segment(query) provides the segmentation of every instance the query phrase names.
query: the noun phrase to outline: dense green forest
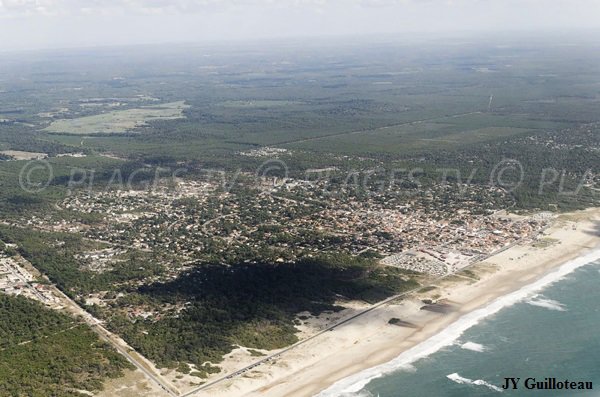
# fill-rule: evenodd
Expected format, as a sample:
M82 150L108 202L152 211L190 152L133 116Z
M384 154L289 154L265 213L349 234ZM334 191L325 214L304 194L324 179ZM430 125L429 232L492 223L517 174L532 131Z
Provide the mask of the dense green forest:
M76 152L91 155L111 154L126 162L120 169L124 177L141 166L187 167L192 175L199 169L243 170L253 173L265 159L240 155L245 151L268 146L290 150L281 156L293 176L300 176L308 169L331 167L344 171L374 167L416 167L434 171L439 167L455 167L468 176L473 169L478 169L474 183L487 185L496 164L504 158L523 162L525 181L515 193L516 208L572 209L591 205L590 189L571 198L550 189L538 195L541 170L550 166L566 174L571 188L589 169L597 173L598 152L581 147L598 145L597 85L588 83L598 78L598 50L581 51L595 46L588 42L572 47L560 47L536 38L536 49L506 38L512 45L508 47L475 41L473 46L459 49L447 44L430 42L424 47L387 43L339 45L327 42L288 53L286 45L275 45L268 51L252 47L216 51L209 59L186 49L148 48L130 52L110 48L82 58L76 50L56 57L48 54L44 73L37 68L40 59L0 59L1 72L0 117L9 121L0 124L0 149L23 150L57 155ZM19 190L17 182L19 171L25 162L0 161L0 213L6 217L32 210L48 211L64 191L73 167L95 170L94 184L106 182L117 165L98 161L99 155L88 158L49 158L55 167L51 188L34 195ZM90 134L86 136L50 133L43 129L54 121L102 114L115 110L130 110L157 103L182 100L188 105L183 119L154 121L122 134ZM169 53L169 64L153 65L153 61L159 53ZM89 70L94 70L88 81L73 77ZM115 83L114 75L128 77ZM115 64L114 58L128 60Z
M114 311L110 308L98 310L98 314L109 317L111 327L126 338L140 352L162 365L173 367L178 362L190 362L199 365L207 361L216 363L236 345L262 349L282 348L297 341L294 324L298 312L309 311L316 315L328 310L340 310L335 304L336 300L357 299L374 303L387 297L418 287L417 275L408 271L377 265L373 260L345 255L328 255L304 260L292 264L223 265L202 265L170 282L141 286L137 292L115 304L115 308L124 305L132 304L150 307L181 304L182 310L157 321L149 320L132 322L121 316L111 316Z
M173 280L148 284L144 281L160 275L165 271L156 258L139 253L110 271L96 273L81 269L74 255L97 245L72 234L43 232L0 226L1 241L17 243L19 252L67 294L76 299L91 293L110 291L113 296L121 292L126 295L109 303L109 307L87 306L88 310L95 315L108 321L109 326L143 354L161 365L175 367L181 362L190 362L201 366L205 361L217 362L236 345L265 349L281 348L296 341L295 319L298 312L309 311L316 315L328 310L338 310L335 304L337 300L353 299L374 302L418 286L419 275L410 272L378 265L374 259L344 254L330 254L304 259L295 263L223 264L200 264ZM160 310L163 314L160 319L132 320L123 311L140 306L149 311Z
M103 342L85 325L67 316L46 308L36 302L20 297L0 295L0 395L19 397L23 396L40 397L54 396L59 397L80 397L86 395L76 390L101 391L103 382L107 378L115 378L121 376L124 369L131 367L129 363L109 346Z

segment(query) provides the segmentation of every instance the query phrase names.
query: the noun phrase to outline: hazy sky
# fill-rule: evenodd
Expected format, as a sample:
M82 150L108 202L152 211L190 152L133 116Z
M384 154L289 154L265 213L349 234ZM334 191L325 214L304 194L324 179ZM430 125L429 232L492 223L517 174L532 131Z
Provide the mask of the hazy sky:
M600 29L600 0L120 0L0 0L0 50L165 42L199 42L204 41L333 35L411 32L491 30L588 29Z

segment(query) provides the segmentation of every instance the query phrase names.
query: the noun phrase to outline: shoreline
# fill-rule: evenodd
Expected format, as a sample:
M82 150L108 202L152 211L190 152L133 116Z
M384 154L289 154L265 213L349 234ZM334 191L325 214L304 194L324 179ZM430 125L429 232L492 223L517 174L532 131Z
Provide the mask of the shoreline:
M391 302L349 322L279 357L272 363L257 368L252 372L199 392L194 395L244 396L295 397L315 396L324 397L336 396L343 391L358 391L370 380L379 376L388 369L393 370L428 355L453 342L463 332L482 319L509 305L504 300L521 301L532 293L531 287L575 259L583 257L594 249L600 248L600 209L590 209L573 213L559 215L542 235L553 244L538 246L532 243L516 245L469 267L469 272L451 276L435 284L435 289L414 293L399 302ZM425 299L449 303L450 311L423 310ZM387 324L392 317L416 325L409 327ZM486 307L496 305L492 312Z
M487 318L496 314L502 310L520 302L525 301L529 298L538 296L541 291L562 279L576 270L592 262L600 260L600 245L585 255L577 257L565 263L531 284L526 285L522 288L497 298L489 304L464 315L439 333L407 350L391 361L372 368L367 369L337 382L317 395L317 397L332 397L337 396L341 393L353 393L362 390L370 381L387 375L404 368L410 369L413 363L419 360L437 352L445 347L453 345L459 340L463 333Z

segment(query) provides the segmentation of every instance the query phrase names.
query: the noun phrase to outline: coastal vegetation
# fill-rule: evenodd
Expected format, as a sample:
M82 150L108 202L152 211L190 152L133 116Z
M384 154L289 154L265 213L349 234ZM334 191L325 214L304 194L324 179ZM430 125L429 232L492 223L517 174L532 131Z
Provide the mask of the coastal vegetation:
M123 370L131 367L127 361L103 342L83 323L22 297L11 297L0 294L0 394L7 396L26 396L43 397L47 396L80 397L85 395L82 391L93 392L102 390L104 379L122 376Z

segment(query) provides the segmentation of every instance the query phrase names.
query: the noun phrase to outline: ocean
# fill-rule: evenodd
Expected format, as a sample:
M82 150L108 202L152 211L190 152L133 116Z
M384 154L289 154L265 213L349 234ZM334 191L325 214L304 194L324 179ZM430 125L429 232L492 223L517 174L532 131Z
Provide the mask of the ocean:
M486 307L466 315L441 333L402 354L391 362L367 370L339 382L320 394L319 397L428 397L511 396L600 396L600 251L594 251L566 264L537 282L497 300ZM593 390L526 390L522 384L526 378L536 378L537 382L549 378L573 381L593 382ZM503 390L504 378L522 378L519 390Z

